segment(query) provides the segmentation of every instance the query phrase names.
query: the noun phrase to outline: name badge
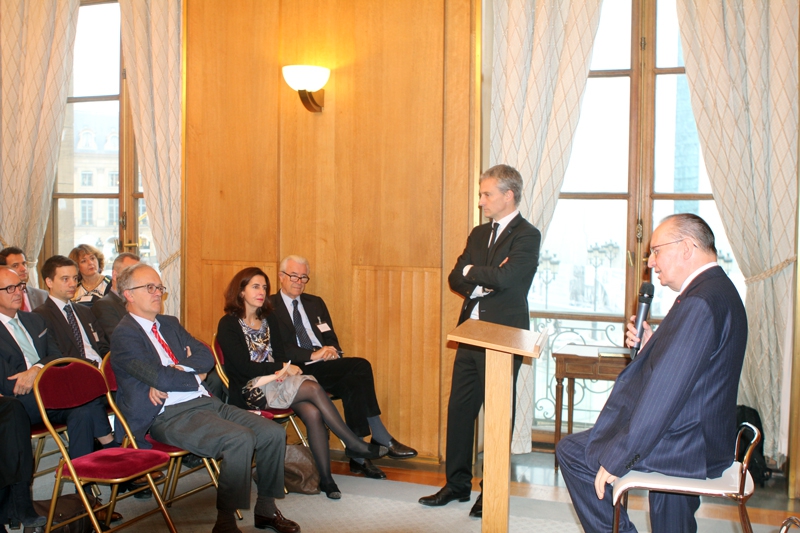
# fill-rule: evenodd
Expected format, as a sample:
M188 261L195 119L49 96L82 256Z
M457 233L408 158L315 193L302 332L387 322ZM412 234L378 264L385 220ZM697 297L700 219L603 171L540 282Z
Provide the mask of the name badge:
M326 332L331 331L331 329L328 325L327 323L322 322L318 324L317 325L317 326L320 332Z

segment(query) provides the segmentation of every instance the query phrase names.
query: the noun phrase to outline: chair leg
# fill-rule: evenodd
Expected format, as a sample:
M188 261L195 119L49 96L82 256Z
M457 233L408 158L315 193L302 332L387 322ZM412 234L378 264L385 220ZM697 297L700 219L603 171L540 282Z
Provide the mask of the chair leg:
M302 444L307 448L309 447L308 441L304 434L300 430L295 420L296 416L292 414L289 419L294 429L301 440Z
M153 479L151 473L148 473L146 476L151 489L153 493L153 497L155 498L166 523L171 533L177 533L177 531L168 512L163 500ZM111 513L109 512L109 518Z
M741 525L744 533L753 533L752 527L746 507L746 503L743 501L739 501L738 503L740 519Z

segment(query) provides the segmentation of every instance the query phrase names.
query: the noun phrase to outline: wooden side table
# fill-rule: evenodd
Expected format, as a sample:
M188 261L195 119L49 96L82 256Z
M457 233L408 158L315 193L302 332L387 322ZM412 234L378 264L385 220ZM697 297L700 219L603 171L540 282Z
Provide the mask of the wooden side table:
M595 356L577 355L570 353L553 352L552 355L556 362L555 376L556 382L555 425L554 447L561 440L563 396L563 379L568 378L568 434L572 434L573 424L574 392L575 379L582 379L615 381L620 372L631 362L630 356L622 353L628 349L611 349L616 352L614 356ZM609 350L609 347L597 347L600 351ZM558 461L556 456L555 461L555 468L558 469ZM564 351L569 349L565 346Z

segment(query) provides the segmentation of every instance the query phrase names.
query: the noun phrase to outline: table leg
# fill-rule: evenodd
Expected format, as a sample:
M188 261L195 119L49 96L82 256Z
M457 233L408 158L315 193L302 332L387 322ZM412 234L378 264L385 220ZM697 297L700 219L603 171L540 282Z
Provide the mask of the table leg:
M555 409L555 425L554 446L554 450L561 438L562 411L563 401L563 378L556 377ZM559 468L557 456L554 460L554 467L556 470Z
M573 418L574 398L575 378L568 378L568 422L568 434L572 434L573 428Z
M509 517L510 460L511 418L511 403L513 399L513 358L512 354L486 349L485 413L484 448L483 505L482 532L507 533Z

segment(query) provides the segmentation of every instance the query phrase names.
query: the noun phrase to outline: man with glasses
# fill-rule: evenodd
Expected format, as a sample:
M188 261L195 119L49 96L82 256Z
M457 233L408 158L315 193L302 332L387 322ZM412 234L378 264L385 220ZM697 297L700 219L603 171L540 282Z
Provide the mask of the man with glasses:
M13 269L19 276L22 282L26 283L26 291L23 295L23 304L21 310L28 312L32 311L47 300L48 292L28 285L28 263L24 251L17 247L12 246L0 250L0 265L6 265Z
M139 446L150 448L144 437L148 430L156 440L185 449L199 456L224 459L217 494L217 520L212 531L216 533L238 533L234 511L250 508L251 466L255 452L258 495L254 511L254 526L260 529L268 528L281 533L297 533L301 529L296 523L283 517L275 504L275 498L283 498L283 466L285 451L285 432L281 426L272 421L227 404L210 395L200 381L214 365L214 358L205 344L191 336L180 324L177 318L160 314L165 288L158 273L148 265L140 263L122 270L117 281L118 290L126 301L128 312L116 327L111 340L111 363L118 382L117 404L127 420Z
M281 261L279 276L281 291L269 297L280 325L280 336L284 344L285 356L295 364L300 364L304 373L315 377L326 391L340 398L343 404L346 423L359 438L372 434L372 442L389 448L388 457L396 459L410 458L417 455L417 451L395 440L382 423L374 385L374 379L371 364L365 359L357 357L344 357L327 308L322 298L304 292L309 279L310 266L307 260L301 256L291 255ZM367 459L350 459L350 471L375 479L384 479L386 474Z
M658 275L660 283L680 294L655 333L645 321L639 354L617 379L612 393L591 430L567 436L558 443L556 454L576 511L586 532L611 531L613 521L612 482L632 470L702 479L719 477L732 462L736 432L736 399L747 339L747 318L738 291L718 264L713 232L701 218L691 214L678 214L665 218L652 235L648 265ZM650 491L650 523L653 533L698 531L694 515L700 503L699 497ZM637 531L623 509L620 520L620 533ZM633 315L628 326L627 343L631 347L638 339Z
M4 327L0 327L0 395L17 397L23 404L32 424L42 423L42 419L32 391L33 382L44 364L63 357L43 318L37 314L20 311L25 284L15 271L5 266L0 266L0 321ZM110 427L105 409L98 399L87 404L71 409L47 411L52 423L66 424L69 437L69 452L72 459L91 453L94 449L95 437L104 445L114 446Z

